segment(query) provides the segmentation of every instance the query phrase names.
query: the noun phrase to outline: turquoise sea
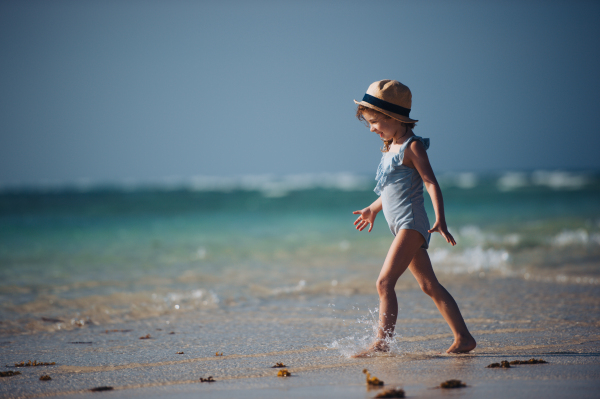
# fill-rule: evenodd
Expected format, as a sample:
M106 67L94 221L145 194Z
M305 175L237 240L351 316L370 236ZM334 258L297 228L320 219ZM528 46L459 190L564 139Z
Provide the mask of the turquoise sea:
M33 188L5 188L0 194L0 335L81 328L87 325L108 326L114 323L202 309L218 312L237 306L257 307L300 294L309 299L333 293L349 296L375 293L374 283L392 238L382 213L378 217L372 234L354 230L352 211L366 206L376 199L371 177L343 174L273 177L201 178L148 184L49 186ZM445 174L438 176L443 190L448 224L459 245L453 248L434 235L429 253L437 273L446 280L467 276L490 280L505 278L580 285L600 285L600 176L596 173L535 171L479 175L472 173ZM434 217L430 201L426 199L431 223Z

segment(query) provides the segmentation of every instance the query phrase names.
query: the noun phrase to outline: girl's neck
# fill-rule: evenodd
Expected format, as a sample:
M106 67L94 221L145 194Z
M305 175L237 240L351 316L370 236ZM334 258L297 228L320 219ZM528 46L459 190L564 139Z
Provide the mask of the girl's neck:
M394 136L392 144L396 145L400 145L404 143L408 138L414 135L415 134L411 132L413 131L407 127L404 127L404 131L399 131L395 137Z

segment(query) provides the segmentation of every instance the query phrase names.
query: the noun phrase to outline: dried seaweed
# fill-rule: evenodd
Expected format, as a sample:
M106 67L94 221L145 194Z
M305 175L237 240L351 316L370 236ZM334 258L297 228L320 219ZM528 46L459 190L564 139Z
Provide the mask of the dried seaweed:
M109 391L115 389L111 386L101 386L99 387L91 388L90 391L94 392Z
M291 375L291 373L286 369L282 369L281 371L280 369L277 375L279 377L290 377Z
M374 397L376 398L405 398L405 391L402 389L390 389L381 392Z
M485 367L490 368L511 368L510 364L508 361L504 360L505 361L501 361L501 363L493 363Z
M38 378L42 381L49 381L53 379L48 375L43 375Z
M21 363L16 363L15 362L14 367L26 367L45 366L54 365L57 363L53 362L49 363L45 362L41 362L33 361L32 363L30 359L26 364L23 360ZM7 365L7 367L11 367L9 366Z
M60 319L56 319L52 318L41 317L42 321L46 322L57 323L65 323L64 321Z
M86 342L80 341L76 341L74 342L68 342L71 344L93 344L93 342Z
M453 380L448 380L440 384L440 387L445 389L460 388L466 387L467 385L460 380L452 379Z
M371 376L367 369L363 369L363 373L366 374L366 384L369 386L382 386L384 385L384 381L378 379L377 377L373 376L371 378Z
M12 376L19 375L22 373L18 371L7 371L5 372L0 372L0 377L8 377Z
M184 354L184 352L182 351L178 352L175 353L177 354Z
M277 363L273 366L270 368L277 368L288 367L282 363L279 362Z
M542 359L538 359L532 358L531 359L522 361L520 360L515 360L510 362L511 365L533 364L542 364L549 363Z
M146 334L148 335L138 338L141 339L151 339L153 338L149 335L151 334Z
M215 356L223 356L223 352L218 353L220 352L216 352Z
M121 332L125 333L126 332L130 332L133 330L129 329L116 329L108 330L108 329L104 331L104 333Z
M168 334L172 335L176 333L175 332L173 331Z
M202 382L214 382L217 380L214 380L212 376L210 376L207 378L206 379L201 377L200 380Z

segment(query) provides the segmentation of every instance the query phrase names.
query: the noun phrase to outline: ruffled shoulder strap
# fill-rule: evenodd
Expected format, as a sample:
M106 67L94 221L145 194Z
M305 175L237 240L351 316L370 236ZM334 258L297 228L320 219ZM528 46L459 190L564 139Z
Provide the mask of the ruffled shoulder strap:
M386 162L386 156L388 153L383 153L377 172L375 180L377 180L377 184L374 190L378 196L382 194L383 189L388 182L390 174L397 168L402 165L405 150L412 141L417 140L421 142L427 151L430 142L428 138L424 138L417 136L412 136L402 145L399 152L395 154L389 162Z
M398 156L398 160L397 165L402 164L404 156L404 153L409 144L414 141L417 140L421 142L427 151L430 145L430 139L428 138L423 138L419 136L411 136L403 143L399 151Z

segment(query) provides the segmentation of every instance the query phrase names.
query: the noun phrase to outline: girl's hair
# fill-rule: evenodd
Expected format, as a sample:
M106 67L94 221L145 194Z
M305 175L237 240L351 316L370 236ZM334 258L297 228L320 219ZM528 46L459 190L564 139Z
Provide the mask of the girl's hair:
M392 119L391 117L380 112L376 110L366 107L362 105L358 105L356 113L356 116L358 120L368 124L368 123L362 114L366 111L375 113L379 117L386 119ZM383 152L388 152L393 141L394 140L383 140L384 144L383 148L380 150ZM416 123L411 123L399 122L407 128L411 130L416 126Z

